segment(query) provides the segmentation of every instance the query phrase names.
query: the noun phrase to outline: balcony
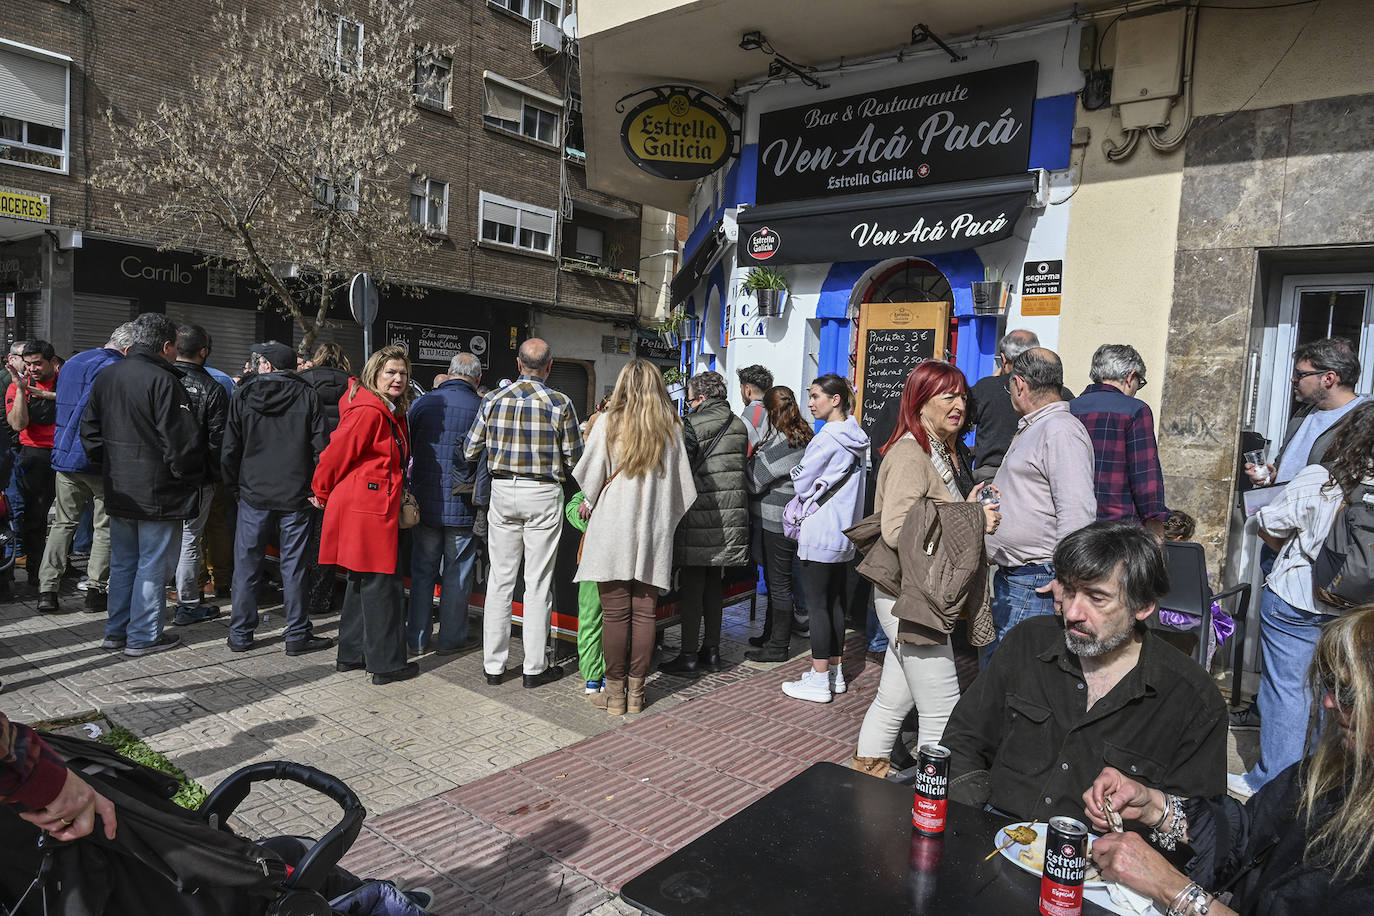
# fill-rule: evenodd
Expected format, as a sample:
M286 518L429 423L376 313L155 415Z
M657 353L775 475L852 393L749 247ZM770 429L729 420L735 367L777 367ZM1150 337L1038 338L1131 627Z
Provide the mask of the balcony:
M640 281L636 272L628 269L604 267L593 261L564 257L560 261L561 278L559 290L558 305L600 316L611 316L619 318L631 318L636 315L639 296Z
M635 285L639 279L637 272L631 269L603 266L592 260L563 257L560 261L560 266L562 270L583 275Z

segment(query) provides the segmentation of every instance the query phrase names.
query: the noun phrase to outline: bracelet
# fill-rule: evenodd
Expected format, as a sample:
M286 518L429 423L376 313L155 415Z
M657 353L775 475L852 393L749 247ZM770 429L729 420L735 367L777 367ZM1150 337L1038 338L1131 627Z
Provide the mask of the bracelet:
M1174 851L1179 841L1186 840L1187 832L1187 823L1181 797L1171 795L1166 795L1168 811L1172 816L1167 830L1162 832L1158 828L1164 824L1163 820L1151 830L1149 841L1166 851Z
M1184 901L1188 896L1190 892L1200 890L1200 886L1195 883L1190 881L1171 900L1166 911L1166 916L1185 916L1185 910L1183 909Z
M1172 900L1166 912L1166 916L1207 916L1211 906L1215 901L1215 897L1195 882L1189 882Z
M1161 807L1161 814L1158 820L1154 824L1146 825L1150 830L1155 831L1165 822L1170 812L1169 797L1167 793L1162 793L1163 801Z

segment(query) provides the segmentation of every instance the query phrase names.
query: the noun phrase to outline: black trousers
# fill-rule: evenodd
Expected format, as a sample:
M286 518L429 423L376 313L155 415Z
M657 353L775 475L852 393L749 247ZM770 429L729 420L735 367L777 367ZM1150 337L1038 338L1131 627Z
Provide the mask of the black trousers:
M23 445L20 450L17 465L19 476L18 485L23 495L24 503L23 539L27 561L30 581L36 581L45 548L49 513L55 497L55 474L51 465L51 449Z
M719 567L695 566L685 566L680 569L679 582L682 653L684 657L697 654L699 647L719 648L723 613L723 569ZM703 618L705 622L704 636L700 631Z
M792 581L793 564L797 553L797 542L778 532L769 531L765 529L762 534L768 590L768 601L764 633L767 647L786 651L790 646L790 638L794 623L793 591L802 585Z
M405 617L402 580L398 573L352 572L347 573L347 587L339 624L338 661L346 665L364 662L368 673L388 673L404 668L407 662L405 648Z
M814 561L802 561L802 582L810 619L811 646L813 658L822 659L840 656L843 652L846 621L846 597L847 563L829 563Z

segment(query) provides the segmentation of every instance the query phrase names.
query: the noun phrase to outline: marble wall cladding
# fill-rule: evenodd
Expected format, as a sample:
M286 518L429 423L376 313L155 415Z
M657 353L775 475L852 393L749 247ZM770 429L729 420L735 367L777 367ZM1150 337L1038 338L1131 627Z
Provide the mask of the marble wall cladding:
M1274 245L1278 242L1284 184L1285 155L1289 130L1289 109L1284 107L1200 118L1190 131L1185 150L1185 166L1182 184L1178 244L1180 250Z
M1170 509L1187 512L1195 518L1198 526L1193 539L1205 546L1209 571L1216 572L1224 561L1229 518L1231 511L1231 479L1221 481L1199 477L1166 473L1163 479Z
M1292 106L1292 126L1287 161L1279 245L1320 245L1368 243L1374 240L1374 207L1371 203L1371 191L1374 187L1374 96L1364 95L1304 102Z

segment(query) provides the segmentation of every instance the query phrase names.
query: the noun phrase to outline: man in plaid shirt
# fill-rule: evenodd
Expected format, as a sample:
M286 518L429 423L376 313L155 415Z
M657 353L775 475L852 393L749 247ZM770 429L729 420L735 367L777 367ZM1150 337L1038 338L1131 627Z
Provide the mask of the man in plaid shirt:
M488 523L488 550L491 564L484 613L484 666L487 683L495 686L502 680L509 651L512 593L522 558L525 566L523 606L524 687L531 688L556 681L563 673L561 666L547 666L545 647L549 632L553 572L563 519L562 480L577 464L584 447L576 413L568 397L545 384L554 360L548 343L533 337L520 345L517 360L519 378L487 396L465 440L465 459L474 463L485 452L492 479Z
M1070 410L1085 426L1094 447L1094 478L1098 520L1137 520L1158 537L1162 537L1164 523L1168 517L1152 413L1148 405L1134 396L1146 385L1145 365L1139 353L1130 345L1107 344L1098 348L1093 357L1090 373L1093 384L1070 403Z

